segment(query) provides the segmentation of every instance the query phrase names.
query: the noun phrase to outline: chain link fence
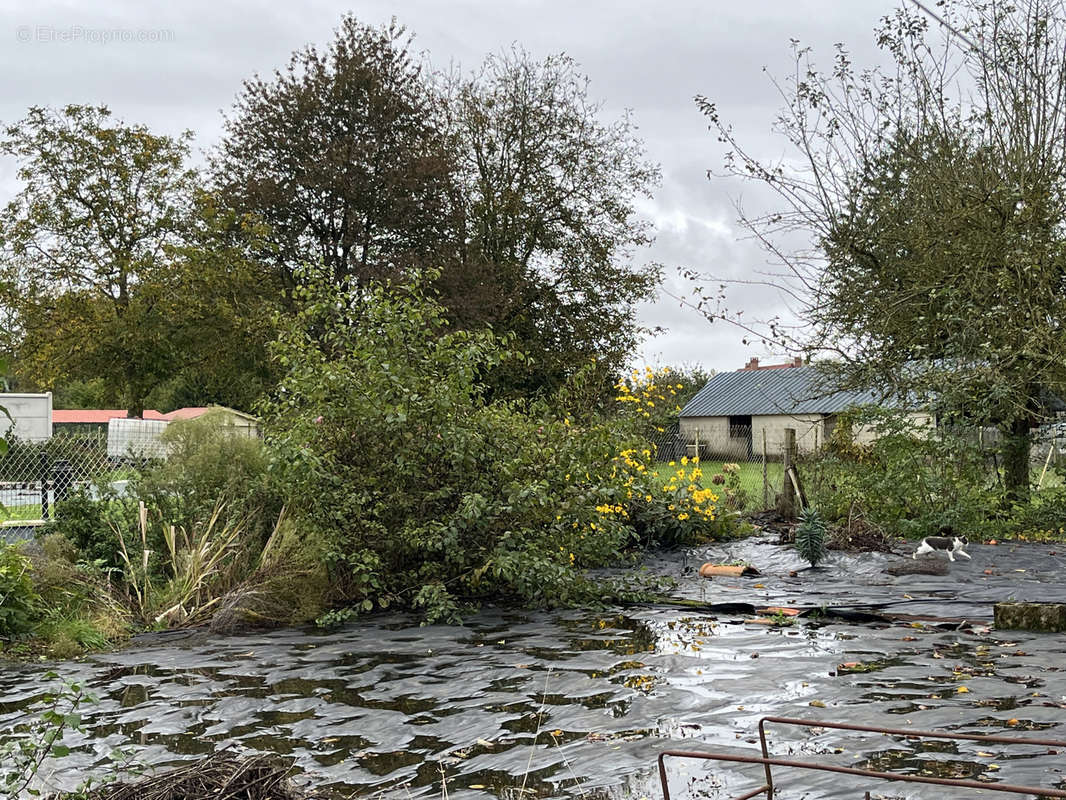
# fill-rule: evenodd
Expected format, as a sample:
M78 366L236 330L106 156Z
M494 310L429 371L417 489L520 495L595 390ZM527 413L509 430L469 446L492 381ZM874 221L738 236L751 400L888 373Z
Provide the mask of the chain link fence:
M653 441L657 460L668 467L671 462L678 464L683 460L699 456L704 485L727 482L729 473L735 471L742 494L744 511L761 511L774 507L776 497L783 485L783 443L765 435L763 430L744 425L729 426L728 431L718 434L698 433L690 434L682 433L679 424L675 423Z
M134 425L109 429L100 428L83 432L57 431L50 440L35 442L13 440L0 462L0 523L53 519L56 503L80 487L92 491L108 485L121 494L127 481L146 465L166 457L165 447L159 437L166 423L154 426L138 419ZM744 501L744 511L759 511L773 508L783 484L783 444L777 436L767 436L764 429L734 425L718 435L706 431L685 435L676 422L653 441L656 459L665 467L699 456L705 486L735 470ZM1061 430L1048 430L1035 434L1031 452L1034 488L1061 485L1058 468L1066 465L1066 426ZM994 431L983 431L978 437L979 444L988 457L990 475L996 473L998 438Z
M99 429L86 432L58 432L47 440L31 442L15 439L9 442L8 450L0 459L0 520L9 524L25 521L49 520L54 517L56 504L81 487L94 492L98 487L109 486L121 493L130 477L147 463L164 456L163 446L158 437L160 431L150 426L140 426L109 437L107 429Z

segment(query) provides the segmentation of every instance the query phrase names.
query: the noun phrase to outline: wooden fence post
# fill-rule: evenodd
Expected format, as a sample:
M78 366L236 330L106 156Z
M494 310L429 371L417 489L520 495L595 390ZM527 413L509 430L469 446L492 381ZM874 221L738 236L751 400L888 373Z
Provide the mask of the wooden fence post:
M762 469L763 491L763 501L762 508L766 509L770 507L769 498L769 492L767 448L767 443L766 428L762 427Z
M778 513L789 520L795 517L795 502L796 490L791 475L796 453L796 432L794 428L784 428L784 437L783 462L784 472L782 490L777 506Z

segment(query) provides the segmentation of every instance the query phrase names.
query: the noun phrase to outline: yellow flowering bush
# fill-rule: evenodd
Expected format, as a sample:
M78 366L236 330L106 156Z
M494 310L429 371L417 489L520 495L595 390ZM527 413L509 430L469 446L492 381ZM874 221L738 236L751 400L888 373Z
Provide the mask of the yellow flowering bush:
M664 464L656 462L654 446L646 444L624 450L615 458L616 478L620 480L625 493L624 513L639 541L645 544L656 543L666 545L694 543L707 540L725 532L731 523L729 515L723 514L721 492L703 486L704 476L697 458ZM617 384L617 399L633 423L635 435L652 435L662 430L661 425L649 433L647 423L667 408L672 415L681 410L676 400L679 392L686 388L668 367L657 371L649 367L642 370L633 370L628 377Z
M667 367L656 370L649 367L633 370L616 383L616 398L622 408L637 425L636 429L641 436L653 439L677 423L681 409L706 383L711 375L699 369L676 370Z
M692 544L709 540L726 532L731 524L730 516L723 513L720 493L703 486L703 474L697 459L684 458L681 463L660 464L655 461L650 447L640 449L633 448L622 451L615 460L615 472L612 478L620 481L625 494L625 504L596 508L601 515L622 517L631 525L634 536L645 546L653 544L665 545Z
M628 409L635 418L646 420L662 417L664 413L668 415L678 413L681 409L676 400L678 392L684 388L684 384L675 382L671 379L672 371L667 367L657 371L647 366L643 371L634 369L627 378L622 379L615 385L618 392L616 400Z
M661 539L647 534L650 499L662 506L661 491L645 471L653 453L649 447L620 459L638 439L632 415L604 417L582 412L580 398L590 396L594 370L579 371L554 397L520 403L492 398L479 381L489 370L518 357L512 342L485 331L450 331L442 309L416 287L373 290L372 302L355 302L330 282L313 281L302 291L300 312L284 329L274 352L285 372L279 391L267 407L269 440L293 520L325 541L334 610L325 621L337 622L357 613L398 606L420 610L428 621L453 621L483 600L544 607L608 601L632 590L632 581L614 583L585 575L586 568L618 565L636 543ZM686 497L684 508L691 515L697 506Z

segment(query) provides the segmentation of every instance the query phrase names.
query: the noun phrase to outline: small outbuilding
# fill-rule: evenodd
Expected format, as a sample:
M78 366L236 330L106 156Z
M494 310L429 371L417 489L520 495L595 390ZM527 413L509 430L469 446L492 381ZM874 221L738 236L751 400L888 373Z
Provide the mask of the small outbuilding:
M805 453L815 452L831 435L840 413L855 406L886 403L872 391L828 391L821 373L798 358L789 363L762 366L754 358L741 370L716 374L683 408L680 415L680 435L703 455L718 459L750 460L761 455L765 436L766 453L778 458L784 449L785 428L795 428L798 452ZM915 410L911 414L917 426L931 426L934 421L931 414ZM853 433L857 441L872 441L874 434L868 430L858 430Z
M185 407L164 414L152 409L145 409L140 419L146 421L157 421L168 423L177 420L197 419L209 413L217 416L227 425L232 427L236 433L251 437L259 436L259 421L255 416L225 406L207 406L205 407ZM51 411L51 419L56 432L79 433L106 432L112 420L127 420L128 412L124 409L77 409L63 410L57 409Z

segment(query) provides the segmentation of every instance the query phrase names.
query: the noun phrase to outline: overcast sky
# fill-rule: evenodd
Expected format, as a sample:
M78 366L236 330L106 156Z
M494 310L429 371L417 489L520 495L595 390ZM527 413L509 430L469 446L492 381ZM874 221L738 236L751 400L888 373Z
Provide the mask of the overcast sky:
M693 102L695 94L707 95L753 151L771 158L786 155L784 142L770 134L780 99L767 75L786 76L790 67L790 38L812 46L820 63L829 64L833 43L847 43L858 65L880 62L872 33L880 18L899 5L892 0L770 0L679 2L672 0L417 0L277 3L188 0L181 2L0 2L0 70L5 77L0 98L0 121L20 120L29 105L107 104L126 122L145 123L158 133L193 129L199 150L210 148L220 136L222 118L244 79L285 65L291 52L309 43L326 44L343 13L350 11L363 21L380 25L395 15L437 66L475 67L487 55L517 42L538 58L561 50L574 57L591 80L591 96L603 100L607 117L631 108L651 159L661 164L663 180L652 201L641 206L656 230L656 243L638 258L665 265L665 290L677 296L690 292L677 273L680 266L743 279L765 268L766 256L736 225L734 203L742 195L748 208L763 201L757 190L705 174L721 165L722 151ZM769 360L759 345L742 345L743 332L719 322L712 325L665 294L639 311L644 324L668 329L647 343L639 359L655 365L697 365L716 370L734 370L754 355ZM749 291L734 295L731 304L750 318L770 316L779 302L772 294ZM12 164L0 165L0 200L15 190Z

